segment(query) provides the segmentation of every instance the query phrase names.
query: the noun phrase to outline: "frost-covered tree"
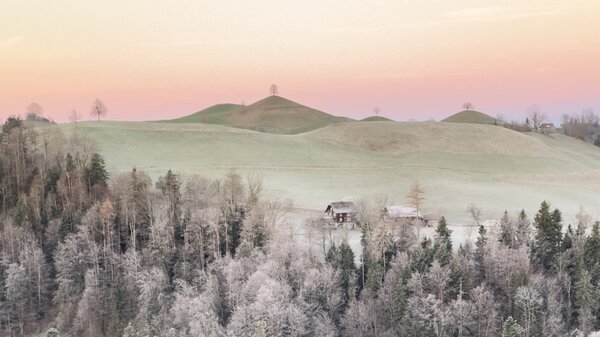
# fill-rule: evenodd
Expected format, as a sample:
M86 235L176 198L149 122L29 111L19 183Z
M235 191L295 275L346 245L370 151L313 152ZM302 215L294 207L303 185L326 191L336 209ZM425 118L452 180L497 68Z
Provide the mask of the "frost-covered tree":
M485 260L488 285L500 296L503 309L508 315L512 315L512 307L513 301L509 300L515 295L516 289L520 286L524 285L530 269L530 259L528 251L526 247L522 247L518 249L511 249L503 245L499 245L491 249Z
M451 331L450 335L459 337L470 336L474 330L476 321L474 320L476 312L472 302L468 300L464 300L461 293L458 298L452 301L450 305L450 326L449 330Z
M196 289L189 285L184 283L179 283L179 288L175 294L175 299L170 311L170 315L172 319L172 323L181 336L197 336L218 337L224 335L224 330L219 323L218 317L215 311L210 297L205 294L198 293Z
M522 286L517 289L514 300L516 309L518 313L520 325L523 327L523 336L528 337L537 335L537 332L540 327L539 325L540 321L540 310L543 303L543 300L538 290L531 286Z
M546 308L542 326L542 335L549 337L560 337L565 335L566 330L562 313L563 309L561 303L561 290L556 280L554 279L545 280L546 288Z
M523 329L514 318L509 316L505 321L503 325L502 332L502 337L521 337L522 335L522 331Z
M29 297L29 279L28 281L26 270L23 266L16 263L11 263L6 270L6 278L5 282L6 292L6 308L8 311L8 321L9 327L12 326L10 322L15 321L20 334L23 335L25 322L27 311L26 312L27 301Z
M586 269L582 269L579 273L577 281L575 284L575 301L577 310L579 327L581 331L585 334L589 333L593 328L595 319L593 313L597 304L597 296L594 291L591 282L591 277Z
M443 302L445 301L445 296L450 280L450 276L451 272L450 268L446 266L442 266L438 261L434 261L430 270L426 277L427 283L432 292L437 298L439 300Z
M529 220L524 210L519 213L517 221L516 228L517 247L524 245L530 246L531 240L531 225Z
M77 312L75 317L74 326L79 335L92 337L100 335L99 319L100 315L102 296L100 287L99 277L96 273L95 269L91 268L86 272L85 279L84 290L78 304Z
M55 293L54 302L57 304L60 311L59 316L59 323L62 328L71 326L71 323L76 313L76 304L78 303L85 288L85 277L87 272L94 264L94 258L90 248L94 245L83 232L67 236L62 244L59 244L55 259L55 266L57 274L57 278L58 288Z
M272 279L268 278L262 282L253 301L247 304L240 305L234 312L228 327L229 333L235 336L250 336L255 333L258 324L263 325L263 330L267 336L303 336L306 332L306 326L308 322L308 318L296 301L291 298L290 288Z
M489 337L494 336L498 330L499 321L498 314L498 305L492 293L484 286L478 286L471 291L471 299L473 304L474 316L474 325L473 327L474 335L480 337Z

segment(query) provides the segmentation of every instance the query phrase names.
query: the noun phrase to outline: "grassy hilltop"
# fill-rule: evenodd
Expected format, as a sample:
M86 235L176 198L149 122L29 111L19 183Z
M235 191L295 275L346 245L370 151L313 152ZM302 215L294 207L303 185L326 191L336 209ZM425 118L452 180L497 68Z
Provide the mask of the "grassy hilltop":
M486 124L502 124L497 119L486 114L478 111L470 110L464 110L448 117L442 120L442 122L463 123Z
M300 104L279 96L273 95L246 106L234 104L218 104L184 117L161 122L178 123L202 123L223 125L277 134L296 134L320 128L335 123L353 121L349 118L334 116L326 113Z

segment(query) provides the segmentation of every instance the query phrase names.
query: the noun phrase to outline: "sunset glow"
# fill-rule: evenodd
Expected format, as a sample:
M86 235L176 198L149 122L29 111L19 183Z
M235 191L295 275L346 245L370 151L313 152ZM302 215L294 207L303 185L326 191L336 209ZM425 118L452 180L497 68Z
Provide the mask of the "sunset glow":
M381 108L381 114L397 120L443 118L459 110L463 102L472 101L478 110L508 118L521 118L528 106L538 103L552 119L589 107L600 110L600 2L583 0L509 1L273 1L105 1L101 2L60 0L54 1L8 0L0 3L0 118L23 113L30 102L37 102L43 106L48 117L61 122L67 120L67 111L75 107L87 120L93 99L101 98L109 108L108 120L151 120L178 117L217 103L251 103L266 96L270 83L277 83L282 96L333 114L359 118L370 116L375 105Z

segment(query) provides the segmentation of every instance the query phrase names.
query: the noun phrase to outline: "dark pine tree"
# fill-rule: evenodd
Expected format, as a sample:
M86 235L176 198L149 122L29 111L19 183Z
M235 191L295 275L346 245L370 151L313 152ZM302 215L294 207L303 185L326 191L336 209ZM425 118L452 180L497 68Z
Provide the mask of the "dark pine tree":
M102 156L98 153L94 153L91 158L89 166L85 169L85 175L88 187L88 191L92 191L95 186L101 186L105 187L109 176L106 170L105 166L105 162Z
M589 271L591 277L591 281L594 286L598 286L599 281L600 277L600 222L595 222L592 228L591 235L586 239L585 246L584 261L586 269Z
M532 252L532 262L534 266L538 271L542 271L546 274L554 274L556 271L556 267L561 247L562 239L561 224L562 220L560 211L556 208L551 214L549 205L545 200L541 205L539 210L535 217L535 225L536 231L535 240Z
M507 212L506 209L500 221L500 234L499 241L508 247L513 248L515 245L515 234L513 228L513 223Z
M452 231L448 227L445 217L442 217L440 221L436 230L436 234L434 244L434 258L439 261L440 265L445 266L449 264L452 253L452 246L451 235Z
M476 243L476 247L474 255L475 269L475 283L476 285L480 284L485 281L486 277L485 264L484 260L485 256L487 240L487 231L483 225L480 225L478 233L479 233Z
M521 246L523 245L530 246L531 242L530 243L531 237L530 239L531 229L530 222L524 210L521 210L518 217L516 228L516 232L517 246Z

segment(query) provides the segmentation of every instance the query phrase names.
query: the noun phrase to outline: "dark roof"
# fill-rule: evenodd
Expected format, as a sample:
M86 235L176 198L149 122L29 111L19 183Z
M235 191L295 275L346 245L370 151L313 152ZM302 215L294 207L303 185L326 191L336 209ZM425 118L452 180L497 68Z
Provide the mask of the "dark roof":
M354 203L352 202L345 202L341 201L343 202L332 202L328 205L327 209L331 208L335 213L354 213L356 212Z

